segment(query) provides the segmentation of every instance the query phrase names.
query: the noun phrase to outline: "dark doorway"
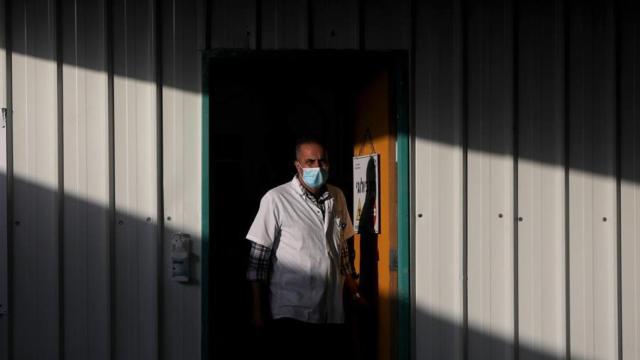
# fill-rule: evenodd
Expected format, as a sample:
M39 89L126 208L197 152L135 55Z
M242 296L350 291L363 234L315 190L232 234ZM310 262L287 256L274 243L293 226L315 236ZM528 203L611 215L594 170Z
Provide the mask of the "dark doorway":
M250 321L250 292L245 276L248 248L245 236L257 211L261 197L271 188L291 180L295 173L293 164L295 140L301 137L314 137L322 140L328 147L330 159L330 182L343 190L352 211L352 159L357 136L355 132L356 98L372 79L389 68L389 62L375 56L365 56L361 53L335 55L322 53L284 52L248 52L244 53L231 53L213 57L209 62L210 148L210 195L209 320L209 346L211 359L223 354L234 354L234 358L249 358L260 354L260 349L256 348ZM357 349L355 358L373 359L377 341L375 328L360 333L360 342L370 350ZM376 310L366 315L366 324L376 324ZM377 279L377 274L372 274L371 279ZM376 257L375 251L369 256Z

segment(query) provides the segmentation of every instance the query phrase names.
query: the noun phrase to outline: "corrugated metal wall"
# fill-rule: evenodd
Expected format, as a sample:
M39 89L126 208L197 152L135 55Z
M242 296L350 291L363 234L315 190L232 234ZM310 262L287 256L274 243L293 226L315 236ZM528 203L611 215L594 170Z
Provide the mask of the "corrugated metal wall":
M0 41L0 105L14 109L8 127L0 129L0 149L7 140L9 151L0 156L1 186L8 186L7 197L0 196L0 209L12 223L0 237L0 267L11 267L10 278L0 269L0 302L6 304L7 288L12 290L10 316L0 314L0 345L11 342L14 358L143 358L198 359L200 354L200 284L182 285L169 281L169 240L175 232L188 232L196 238L194 253L200 258L200 54L197 49L223 47L261 49L406 49L413 60L414 166L414 238L415 354L417 359L551 359L567 357L590 359L640 358L640 301L637 294L640 284L640 128L637 110L639 91L640 14L631 0L608 1L406 0L220 0L160 1L0 0Z
M4 190L0 193L0 303L11 306L7 315L0 310L0 358L22 359L199 359L201 351L200 247L201 155L201 88L200 49L204 48L204 3L200 1L60 0L13 0L0 2L0 107L13 109L8 127L0 128L0 185ZM193 237L194 280L188 285L171 281L170 239L180 231ZM6 137L13 143L6 147ZM7 169L6 154L11 166Z
M416 354L418 359L561 359L635 359L640 357L638 303L638 241L639 138L637 57L640 14L632 1L434 1L416 2L415 45L415 212L424 216L415 218L415 298Z

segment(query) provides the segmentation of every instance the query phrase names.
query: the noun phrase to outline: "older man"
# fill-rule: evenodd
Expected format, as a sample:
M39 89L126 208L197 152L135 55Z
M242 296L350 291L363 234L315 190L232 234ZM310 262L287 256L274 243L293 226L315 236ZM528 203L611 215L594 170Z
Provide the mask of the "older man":
M268 191L261 200L260 207L246 238L252 243L247 278L252 283L254 324L260 330L268 323L267 327L270 346L280 358L333 358L345 356L345 333L340 324L344 323L343 292L345 286L355 300L361 300L350 263L347 239L355 234L343 192L338 188L327 184L329 165L328 156L323 145L316 140L300 140L296 145L296 160L294 164L297 172L291 181Z

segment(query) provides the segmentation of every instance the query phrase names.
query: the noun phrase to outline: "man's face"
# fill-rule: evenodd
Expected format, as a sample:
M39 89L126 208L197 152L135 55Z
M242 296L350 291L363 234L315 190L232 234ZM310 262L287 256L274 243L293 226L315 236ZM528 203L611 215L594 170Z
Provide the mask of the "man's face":
M318 144L311 143L307 144L302 144L299 149L298 156L296 163L296 167L300 175L303 168L315 168L319 167L328 170L329 168L329 163L324 150L322 146Z

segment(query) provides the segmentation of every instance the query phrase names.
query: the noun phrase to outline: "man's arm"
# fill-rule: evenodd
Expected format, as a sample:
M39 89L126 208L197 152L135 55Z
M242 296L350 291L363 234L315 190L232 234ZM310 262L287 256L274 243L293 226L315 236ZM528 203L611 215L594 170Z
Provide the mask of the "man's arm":
M347 289L349 296L355 301L360 304L365 304L366 302L362 297L359 292L359 283L358 285L355 269L353 265L353 261L354 257L349 248L348 244L353 237L344 242L340 252L341 264L341 272L345 279L345 285Z
M249 240L251 245L249 256L249 261L247 271L247 279L250 283L252 296L252 307L253 323L256 328L260 329L265 325L266 315L264 310L266 303L265 299L266 293L266 286L268 281L271 264L271 249L265 246L261 245Z
M265 286L264 282L260 281L251 281L252 303L252 318L253 324L256 329L262 329L265 324L265 315L263 310L264 304L263 297L265 294L264 290Z

